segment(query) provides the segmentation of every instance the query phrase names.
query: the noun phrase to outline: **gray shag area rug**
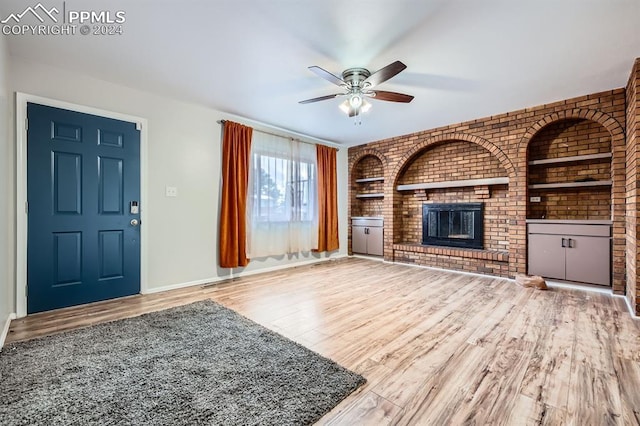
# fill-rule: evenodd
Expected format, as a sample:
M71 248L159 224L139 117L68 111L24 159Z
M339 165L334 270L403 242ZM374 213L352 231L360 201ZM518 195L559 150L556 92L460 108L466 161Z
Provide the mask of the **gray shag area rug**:
M300 425L313 423L365 382L364 378L214 302L204 301L180 307L6 346L0 353L0 425Z

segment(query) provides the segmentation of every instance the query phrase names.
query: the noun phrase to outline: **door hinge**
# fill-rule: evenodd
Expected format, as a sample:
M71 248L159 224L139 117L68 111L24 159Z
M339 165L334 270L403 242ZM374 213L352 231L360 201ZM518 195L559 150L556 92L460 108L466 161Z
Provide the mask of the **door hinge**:
M28 214L29 212L28 201L25 201L25 214Z
M25 118L25 130L28 131L28 118Z

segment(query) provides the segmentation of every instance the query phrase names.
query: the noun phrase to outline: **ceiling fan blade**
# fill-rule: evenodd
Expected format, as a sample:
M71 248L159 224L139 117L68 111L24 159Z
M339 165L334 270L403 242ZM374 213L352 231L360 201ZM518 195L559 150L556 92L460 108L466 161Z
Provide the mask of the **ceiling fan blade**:
M320 77L336 85L341 86L347 84L342 79L333 74L318 66L312 66L307 68Z
M367 78L364 82L369 83L371 87L375 86L390 79L405 69L406 65L399 61L395 61L377 71Z
M301 101L298 102L301 104L305 104L317 102L330 99L343 95L344 94L340 93L338 94L333 94L305 100Z
M414 96L409 95L395 92L372 90L373 98L379 100L395 102L407 103L411 102L414 98Z

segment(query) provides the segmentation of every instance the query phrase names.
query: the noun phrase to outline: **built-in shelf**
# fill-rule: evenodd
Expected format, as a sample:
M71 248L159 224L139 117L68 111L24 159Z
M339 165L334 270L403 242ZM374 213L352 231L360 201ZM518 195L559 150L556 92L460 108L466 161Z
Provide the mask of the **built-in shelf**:
M380 181L384 181L384 177L369 177L371 178L366 178L356 179L355 182L358 183L363 183Z
M356 198L364 199L371 198L382 198L384 197L384 193L370 193L366 194L356 194Z
M544 189L567 188L592 187L599 186L612 186L612 180L602 180L600 181L572 182L553 183L539 184L534 184L528 185L529 189Z
M611 158L613 154L609 152L607 153L603 153L583 155L566 157L550 158L545 159L533 160L528 162L529 165L540 165L558 163L563 163L583 161L598 159Z
M499 177L497 178L473 179L467 180L445 181L414 184L398 185L396 189L399 191L405 191L427 189L454 188L452 187L466 187L490 185L494 185L509 184L509 177Z

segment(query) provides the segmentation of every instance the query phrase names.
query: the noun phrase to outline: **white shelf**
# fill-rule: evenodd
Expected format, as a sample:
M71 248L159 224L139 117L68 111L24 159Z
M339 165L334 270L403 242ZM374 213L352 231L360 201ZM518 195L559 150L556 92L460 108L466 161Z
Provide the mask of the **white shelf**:
M368 194L356 194L356 198L364 199L371 198L382 198L384 197L384 193L372 193Z
M612 186L612 180L603 180L601 181L572 182L557 183L539 184L534 184L528 185L529 189L543 189L566 188L593 187L598 186Z
M538 165L558 163L562 163L582 161L597 159L612 158L612 153L608 152L609 153L603 153L583 155L566 157L550 158L546 159L534 160L528 162L529 165Z
M398 185L396 189L399 191L405 191L427 189L436 189L445 188L464 187L509 184L509 177L499 177L497 178L475 179L451 181L435 182L414 184Z
M384 177L372 177L370 178L366 178L356 179L355 182L358 183L363 183L380 181L384 181Z

